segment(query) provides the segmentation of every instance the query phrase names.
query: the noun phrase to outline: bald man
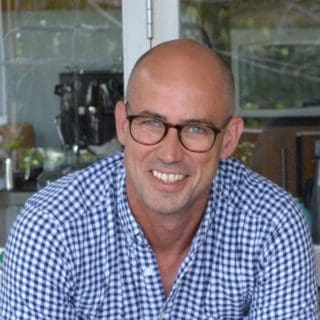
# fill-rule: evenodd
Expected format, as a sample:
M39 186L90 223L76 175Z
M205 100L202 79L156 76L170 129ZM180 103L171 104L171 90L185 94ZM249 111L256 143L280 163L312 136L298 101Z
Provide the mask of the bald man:
M175 40L158 45L143 55L136 63L129 79L126 100L117 102L115 113L118 140L124 147L123 152L108 157L80 171L61 178L30 198L16 221L7 244L0 298L0 318L7 319L176 319L297 319L306 320L317 319L317 300L312 245L307 224L291 196L271 182L251 171L232 158L243 129L243 120L234 115L234 91L232 74L216 53L191 40Z

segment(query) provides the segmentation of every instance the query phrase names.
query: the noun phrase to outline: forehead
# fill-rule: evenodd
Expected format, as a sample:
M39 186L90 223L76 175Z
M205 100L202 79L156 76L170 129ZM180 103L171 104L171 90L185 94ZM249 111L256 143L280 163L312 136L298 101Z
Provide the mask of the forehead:
M164 80L148 75L143 75L135 84L139 84L128 98L132 112L147 112L160 115L169 121L178 122L185 121L191 119L197 119L200 121L204 120L214 122L224 119L225 108L224 103L219 90L213 88L209 88L207 83L196 82L192 79L188 78L168 79Z
M228 94L225 71L212 55L207 52L203 53L200 49L200 56L196 55L199 50L182 51L180 50L175 51L163 50L152 55L142 61L134 71L130 78L127 92L130 103L141 111L146 108L159 113L183 118L188 117L212 117L219 118L219 113L223 114L226 111L230 98Z

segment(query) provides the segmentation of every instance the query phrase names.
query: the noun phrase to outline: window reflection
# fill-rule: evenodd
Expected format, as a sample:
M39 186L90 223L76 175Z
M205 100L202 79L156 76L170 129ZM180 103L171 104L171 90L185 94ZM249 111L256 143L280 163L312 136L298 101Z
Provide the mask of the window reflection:
M78 0L48 1L11 1L2 1L1 21L2 31L2 40L0 54L1 63L0 68L1 81L0 96L1 100L0 109L0 116L5 115L9 123L31 123L34 130L38 147L60 147L61 143L54 120L60 112L61 101L54 92L55 86L59 82L61 74L70 72L83 73L98 71L120 74L123 72L122 57L122 29L121 0L94 1Z
M246 129L235 155L242 161L282 186L297 197L306 199L307 195L305 191L312 180L314 173L314 142L320 138L320 37L320 5L318 0L299 1L253 0L244 1L240 0L210 1L180 0L180 23L181 37L195 39L218 51L223 58L232 68L235 76L236 96L235 104L237 112L245 118Z

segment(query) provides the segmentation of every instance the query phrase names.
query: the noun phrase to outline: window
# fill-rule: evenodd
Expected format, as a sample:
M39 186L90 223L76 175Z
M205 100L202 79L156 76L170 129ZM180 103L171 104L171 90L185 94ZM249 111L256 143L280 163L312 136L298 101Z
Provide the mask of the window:
M39 147L60 147L61 143L58 132L56 117L61 114L63 108L72 108L80 92L80 99L92 89L95 78L94 71L106 71L104 79L110 74L117 73L117 80L123 72L122 23L122 9L121 0L97 1L2 1L1 22L2 38L0 56L1 61L0 70L1 85L0 90L0 115L7 118L7 122L14 123L31 124L35 137L35 144ZM74 92L59 95L55 89L66 77L66 73L78 80L69 89ZM81 110L69 115L74 118L84 112L92 101L83 101ZM103 80L105 85L97 89L101 91L112 88L107 88L106 80ZM76 128L71 128L72 134L77 136ZM101 99L106 98L106 93L99 95ZM84 73L87 80L82 81ZM70 126L77 120L72 119ZM101 81L100 75L96 80Z
M225 61L233 70L235 77L236 95L235 104L237 113L244 117L246 128L237 152L236 156L254 169L281 185L297 197L309 198L307 190L314 173L314 141L320 138L320 5L318 0L290 0L286 1L266 0L201 0L180 0L180 13L179 20L181 37L193 38L218 51Z

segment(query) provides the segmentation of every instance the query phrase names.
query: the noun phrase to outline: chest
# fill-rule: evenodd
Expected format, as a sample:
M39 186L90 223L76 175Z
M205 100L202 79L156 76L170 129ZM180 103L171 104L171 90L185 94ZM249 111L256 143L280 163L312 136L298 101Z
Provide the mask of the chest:
M182 319L186 320L191 319L243 319L244 311L248 302L246 298L252 287L252 278L247 276L249 269L244 270L244 266L236 255L228 254L218 246L215 246L209 241L196 248L192 248L179 267L175 276L164 274L171 287L166 297L164 291L162 274L165 270L160 271L155 256L148 246L141 243L132 244L129 248L126 243L115 246L113 252L109 251L106 255L105 263L100 266L96 266L99 277L89 283L79 280L77 292L81 292L74 299L79 314L88 319Z

